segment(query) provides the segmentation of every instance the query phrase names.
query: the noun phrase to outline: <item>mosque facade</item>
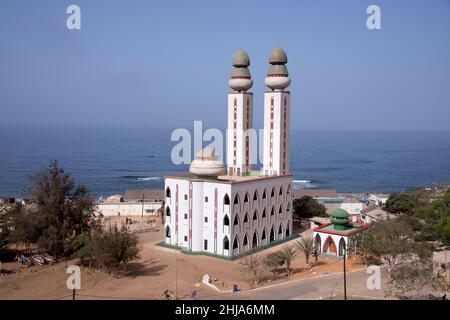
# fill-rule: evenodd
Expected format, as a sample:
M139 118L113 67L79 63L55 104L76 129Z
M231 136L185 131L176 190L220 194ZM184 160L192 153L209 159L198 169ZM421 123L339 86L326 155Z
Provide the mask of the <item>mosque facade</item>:
M250 60L245 51L239 50L233 58L233 69L228 83L232 90L228 95L228 119L226 164L219 160L216 150L207 148L200 150L191 164L189 171L183 174L170 175L165 178L165 206L164 243L182 248L187 251L212 254L228 257L235 257L251 250L284 240L292 235L292 176L289 165L290 145L290 92L286 90L290 83L290 78L286 67L287 56L282 48L277 47L272 50L269 57L270 66L265 81L268 91L264 93L264 124L263 163L261 168L253 169L253 137L250 131L253 127L253 94L249 91L253 84L249 70Z

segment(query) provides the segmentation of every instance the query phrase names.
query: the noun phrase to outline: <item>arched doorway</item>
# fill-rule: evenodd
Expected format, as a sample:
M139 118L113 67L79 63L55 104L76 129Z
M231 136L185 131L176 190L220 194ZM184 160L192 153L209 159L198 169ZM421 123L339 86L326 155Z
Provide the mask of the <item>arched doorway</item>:
M272 225L272 227L270 233L269 242L273 242L275 239L274 235L275 235L274 229Z
M336 245L331 237L332 236L328 236L328 237L325 241L323 251L323 253L331 254L332 255L336 255L337 257L337 249Z
M278 239L282 239L283 237L283 229L281 223L278 230Z
M290 225L289 221L287 221L286 228L286 237L289 237L290 235Z

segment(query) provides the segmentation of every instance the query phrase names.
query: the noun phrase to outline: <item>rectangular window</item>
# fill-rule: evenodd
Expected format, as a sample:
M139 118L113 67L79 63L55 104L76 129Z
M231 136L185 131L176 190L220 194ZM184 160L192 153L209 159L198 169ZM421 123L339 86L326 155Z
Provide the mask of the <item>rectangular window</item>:
M209 197L205 196L205 203L208 203L208 198Z
M184 219L188 219L188 214L186 212L184 215Z
M184 236L184 240L185 242L188 241L188 237L186 236Z
M204 242L204 250L208 250L208 240L205 239Z
M208 221L208 217L204 217L204 222L207 223Z
M184 196L184 200L187 200L188 199L188 195L186 193Z

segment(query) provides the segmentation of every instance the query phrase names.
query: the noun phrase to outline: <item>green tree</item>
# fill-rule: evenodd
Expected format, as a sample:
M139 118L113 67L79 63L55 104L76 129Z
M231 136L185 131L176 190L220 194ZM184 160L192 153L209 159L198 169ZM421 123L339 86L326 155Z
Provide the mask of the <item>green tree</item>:
M297 248L298 248L300 252L302 252L305 258L305 263L308 264L310 256L314 253L314 241L312 237L307 237L309 238L303 238L299 241L297 241Z
M397 193L391 194L386 202L385 208L387 211L395 214L404 213L409 215L413 213L414 208L416 207L418 203L416 198L410 193L402 192L404 193Z
M276 251L265 256L263 262L266 268L270 270L274 276L276 275L278 267L282 266L284 263L284 261Z
M77 186L72 178L59 165L57 161L51 161L50 166L30 178L30 182L28 188L33 203L25 208L20 207L12 218L14 225L14 230L11 236L14 241L20 241L26 244L36 243L41 248L53 255L62 255L66 256L71 243L77 235L90 232L91 228L91 224L95 218L93 213L94 203L93 199L89 196L87 188L83 185Z
M309 196L304 196L300 198L294 199L293 204L294 214L301 218L310 218L316 216L324 217L328 217L326 212L326 208L316 200Z
M287 276L289 276L291 275L291 271L290 267L292 262L296 256L296 252L297 253L294 247L295 246L284 245L282 249L278 252L279 257L283 260L285 265L286 265Z
M140 255L139 253L141 249L138 244L138 237L123 224L120 229L115 225L109 227L107 231L95 230L89 243L86 255L90 257L95 261L96 265L110 272L117 274L121 271L126 270L127 263L136 259L140 259Z
M387 221L373 222L368 229L356 235L352 240L352 244L350 249L363 256L366 262L374 260L385 264L390 275L392 269L403 257L416 254L425 255L429 254L430 250L424 243L418 243L414 240L415 234L410 224L401 217L396 219Z

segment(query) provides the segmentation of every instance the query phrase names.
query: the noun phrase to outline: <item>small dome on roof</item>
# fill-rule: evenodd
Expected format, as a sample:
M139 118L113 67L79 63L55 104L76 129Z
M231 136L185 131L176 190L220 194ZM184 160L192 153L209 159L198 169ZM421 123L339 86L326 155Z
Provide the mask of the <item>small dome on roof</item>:
M237 52L233 58L232 63L233 66L238 67L246 67L250 66L250 60L248 54L244 51L240 49Z
M334 210L332 214L331 221L333 224L335 229L338 230L343 230L347 229L347 225L349 224L349 218L348 220L349 215L348 212L341 208L338 208Z
M332 217L344 219L342 218L348 218L349 216L348 212L345 210L341 208L336 208L332 213Z
M288 61L287 56L284 50L280 47L275 47L271 52L269 56L269 63L272 64L286 64Z

